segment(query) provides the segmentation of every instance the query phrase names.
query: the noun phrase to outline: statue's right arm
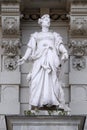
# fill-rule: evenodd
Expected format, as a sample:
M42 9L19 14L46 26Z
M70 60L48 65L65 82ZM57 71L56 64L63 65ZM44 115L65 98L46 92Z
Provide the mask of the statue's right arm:
M28 45L28 47L26 51L24 56L20 59L18 60L17 64L20 65L21 65L28 59L32 52L33 51L35 50L36 44L37 33L36 31L33 35L32 33L29 41L27 45Z
M28 47L26 51L24 56L20 59L17 61L17 65L23 65L21 64L25 63L26 59L27 60L31 53L31 48Z

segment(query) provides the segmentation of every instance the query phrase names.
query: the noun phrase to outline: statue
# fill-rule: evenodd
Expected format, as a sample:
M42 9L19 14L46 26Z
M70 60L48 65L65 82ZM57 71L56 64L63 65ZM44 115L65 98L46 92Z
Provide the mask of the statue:
M32 73L27 75L29 76L26 78L29 80L31 80L30 91L30 95L29 104L34 107L40 108L45 106L49 107L51 106L55 106L59 108L64 109L64 105L65 103L63 90L60 83L59 84L59 80L57 76L57 70L60 64L60 53L61 55L61 59L62 61L66 61L68 58L68 54L63 44L62 38L59 34L55 32L51 32L49 29L50 25L50 18L48 14L45 14L38 20L38 24L40 24L42 28L41 32L36 32L32 34L28 43L28 47L25 54L22 58L18 60L18 65L20 65L24 63L27 59L33 61L33 66Z

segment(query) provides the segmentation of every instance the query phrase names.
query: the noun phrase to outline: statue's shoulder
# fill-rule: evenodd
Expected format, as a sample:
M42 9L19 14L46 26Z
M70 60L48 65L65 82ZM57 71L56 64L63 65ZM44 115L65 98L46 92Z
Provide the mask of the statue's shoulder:
M36 39L38 35L38 32L35 32L31 34L31 38L32 37Z
M59 33L55 32L53 32L54 37L61 37Z
M54 36L56 45L59 45L60 43L64 43L63 42L62 38L60 34L56 32L53 33Z

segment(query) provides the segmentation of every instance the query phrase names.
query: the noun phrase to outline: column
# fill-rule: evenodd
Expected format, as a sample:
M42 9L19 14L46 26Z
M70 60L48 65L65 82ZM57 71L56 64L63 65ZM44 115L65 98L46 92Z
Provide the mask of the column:
M0 77L1 93L0 110L0 114L20 114L20 109L19 94L20 76L19 66L18 68L17 66L17 61L19 57L20 38L20 3L14 2L2 2L1 5L1 24L2 32L1 49L1 64Z
M70 42L69 46L70 50L70 66L69 81L71 93L71 98L70 96L71 101L70 104L71 110L71 114L87 114L87 2L84 0L82 1L76 0L71 3L70 18Z

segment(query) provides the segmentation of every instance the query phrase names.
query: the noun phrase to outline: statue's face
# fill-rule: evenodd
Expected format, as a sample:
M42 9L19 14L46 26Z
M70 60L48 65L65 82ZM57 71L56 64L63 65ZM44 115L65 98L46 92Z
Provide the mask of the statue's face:
M42 20L42 24L40 24L44 27L49 27L50 25L50 18L48 17L44 17Z

